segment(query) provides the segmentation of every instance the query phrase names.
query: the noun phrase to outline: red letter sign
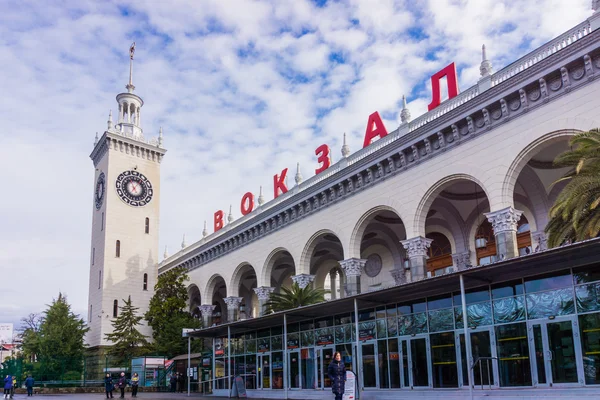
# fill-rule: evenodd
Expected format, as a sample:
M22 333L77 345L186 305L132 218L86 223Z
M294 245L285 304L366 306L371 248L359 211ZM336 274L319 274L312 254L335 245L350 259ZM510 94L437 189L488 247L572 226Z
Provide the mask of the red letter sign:
M220 211L215 212L214 217L214 232L216 232L222 228L223 228L223 220L224 214L222 210L218 210Z
M370 115L368 121L364 139L363 148L369 145L374 138L378 136L381 138L385 137L388 133L377 111Z
M456 72L456 68L454 62L453 62L435 74L431 77L432 87L432 100L428 107L429 112L441 104L441 96L440 79L445 76L446 78L448 90L448 100L458 95L458 85Z
M254 197L252 193L248 192L243 195L243 196L241 200L241 214L245 216L246 215L252 212L254 207Z
M286 168L282 170L281 175L275 175L274 178L274 198L278 197L280 193L279 194L280 190L282 195L288 191L288 190L284 182L285 182L286 175L288 170L287 168Z
M330 167L331 163L330 153L330 149L328 145L324 144L315 149L315 153L318 157L317 161L322 165L319 168L315 170L315 174L318 174Z

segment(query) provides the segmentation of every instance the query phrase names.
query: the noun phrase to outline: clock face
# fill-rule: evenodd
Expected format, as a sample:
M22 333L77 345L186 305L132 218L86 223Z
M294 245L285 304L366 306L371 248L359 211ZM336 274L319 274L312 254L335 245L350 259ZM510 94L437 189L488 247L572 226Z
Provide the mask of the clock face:
M134 170L132 171L125 171L118 176L116 180L116 187L117 193L122 200L131 206L138 207L144 206L151 201L153 194L153 189L150 181L142 174Z
M105 174L102 172L99 176L97 180L95 191L95 203L96 209L100 209L103 203L104 197L105 197L106 185Z

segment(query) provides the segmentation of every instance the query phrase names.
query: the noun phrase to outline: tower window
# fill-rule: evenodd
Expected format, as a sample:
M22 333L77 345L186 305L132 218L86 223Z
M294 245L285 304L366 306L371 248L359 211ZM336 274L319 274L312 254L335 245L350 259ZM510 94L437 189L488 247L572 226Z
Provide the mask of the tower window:
M121 250L120 241L121 240L117 240L116 243L116 255L115 255L117 258L120 257Z
M148 275L146 272L143 277L143 290L145 290L146 292L148 285Z
M101 288L102 276L102 272L100 269L99 273L98 288L99 289Z
M94 265L95 261L95 248L93 248L92 255L92 265Z
M148 217L146 217L145 220L145 233L148 234L149 234L150 226L150 221Z
M101 231L105 230L104 229L104 212L102 212L101 219Z
M92 318L92 305L90 305L89 313L88 318L88 322L91 322Z
M115 299L113 303L113 316L115 319L118 315L118 300Z

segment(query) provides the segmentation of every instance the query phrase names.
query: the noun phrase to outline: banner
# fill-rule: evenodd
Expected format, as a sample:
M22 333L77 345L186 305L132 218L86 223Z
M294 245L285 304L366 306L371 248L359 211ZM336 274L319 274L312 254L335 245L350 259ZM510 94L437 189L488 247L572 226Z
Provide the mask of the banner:
M350 371L346 371L346 373L345 392L343 396L343 400L354 400L356 399L355 394L356 386L355 375L354 373Z

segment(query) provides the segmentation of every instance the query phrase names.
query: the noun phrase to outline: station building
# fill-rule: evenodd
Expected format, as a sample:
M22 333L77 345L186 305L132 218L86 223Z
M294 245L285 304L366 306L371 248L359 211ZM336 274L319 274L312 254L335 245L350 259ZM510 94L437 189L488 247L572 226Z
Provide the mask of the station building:
M244 376L249 398L331 398L326 370L334 351L342 352L345 364L356 373L361 399L440 395L447 399L464 398L469 393L506 395L518 387L520 399L547 395L573 399L574 392L596 399L600 381L600 239L548 249L545 231L549 210L565 183L552 184L567 171L552 164L556 156L569 149L569 141L576 133L600 127L600 12L496 73L483 51L480 82L414 120L404 104L397 129L353 154L344 143L341 160L306 181L298 171L290 191L266 203L261 192L256 210L236 220L231 217L223 228L182 249L158 264L158 274L182 265L189 271L189 311L203 320L203 328L189 335L213 340L212 372L214 394L229 394L230 376ZM264 305L270 294L293 284L330 289L327 302L264 316Z

